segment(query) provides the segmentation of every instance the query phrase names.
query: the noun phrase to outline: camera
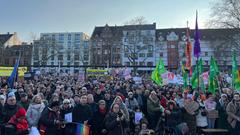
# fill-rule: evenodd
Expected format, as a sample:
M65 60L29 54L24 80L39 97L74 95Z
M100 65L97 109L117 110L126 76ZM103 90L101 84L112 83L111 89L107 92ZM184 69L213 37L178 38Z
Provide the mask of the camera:
M120 110L117 115L119 116L117 117L122 117L123 115L123 114Z

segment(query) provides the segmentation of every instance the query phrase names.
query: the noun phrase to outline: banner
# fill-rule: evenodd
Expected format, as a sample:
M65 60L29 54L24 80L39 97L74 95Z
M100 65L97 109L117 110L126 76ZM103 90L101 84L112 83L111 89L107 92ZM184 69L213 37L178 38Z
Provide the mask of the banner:
M107 70L97 69L87 69L87 75L90 76L106 76L107 74Z
M10 76L12 72L14 67L0 67L0 76ZM25 72L27 72L27 67L18 67L18 76L19 76L23 77Z
M161 75L161 76L163 80L163 85L166 85L171 83L172 84L183 84L183 78L179 75L175 75L174 73L170 72L166 72L162 74Z

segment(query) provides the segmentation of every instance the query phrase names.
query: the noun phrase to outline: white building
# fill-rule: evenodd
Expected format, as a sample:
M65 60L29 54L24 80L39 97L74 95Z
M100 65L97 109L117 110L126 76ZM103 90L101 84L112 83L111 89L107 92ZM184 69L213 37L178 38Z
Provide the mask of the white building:
M33 67L34 70L38 69L42 70L43 69L46 71L60 71L69 73L78 72L80 71L80 66L87 65L89 64L89 36L84 33L80 32L65 32L63 33L41 33L40 36L40 40L38 40L34 41L33 48L32 64L34 68Z

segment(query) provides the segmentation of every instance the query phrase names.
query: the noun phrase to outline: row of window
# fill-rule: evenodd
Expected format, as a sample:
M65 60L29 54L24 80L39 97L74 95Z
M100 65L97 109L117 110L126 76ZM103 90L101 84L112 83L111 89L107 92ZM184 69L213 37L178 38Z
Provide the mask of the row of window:
M153 66L153 62L136 62L135 65L142 66ZM129 62L125 62L125 65L128 66L134 65L134 64Z

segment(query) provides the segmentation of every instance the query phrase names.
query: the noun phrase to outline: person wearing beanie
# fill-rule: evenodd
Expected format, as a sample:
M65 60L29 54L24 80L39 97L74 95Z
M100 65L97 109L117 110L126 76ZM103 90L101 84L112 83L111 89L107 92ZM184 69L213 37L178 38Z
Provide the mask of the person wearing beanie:
M105 125L105 119L107 112L106 102L104 100L100 100L98 103L98 108L96 112L94 113L92 121L92 127L93 135L106 135L107 133L107 131Z
M61 120L66 120L65 118L66 115L71 115L73 110L73 107L70 100L69 99L65 99L64 98L63 103L60 108L60 114ZM73 134L70 129L74 128L74 125L72 124L66 124L66 127L62 129L62 134L66 135L69 134ZM68 121L67 119L67 122L71 122L72 121Z
M3 116L1 117L0 118L3 123L7 123L14 114L17 114L15 113L19 110L20 106L16 103L16 98L14 92L10 92L9 94L8 92L6 104L4 105L3 110Z
M24 108L20 108L14 116L12 116L8 123L9 124L11 124L15 126L16 128L16 134L19 135L24 135L29 133L29 129L27 120L26 119L26 110ZM9 131L12 133L15 131Z

